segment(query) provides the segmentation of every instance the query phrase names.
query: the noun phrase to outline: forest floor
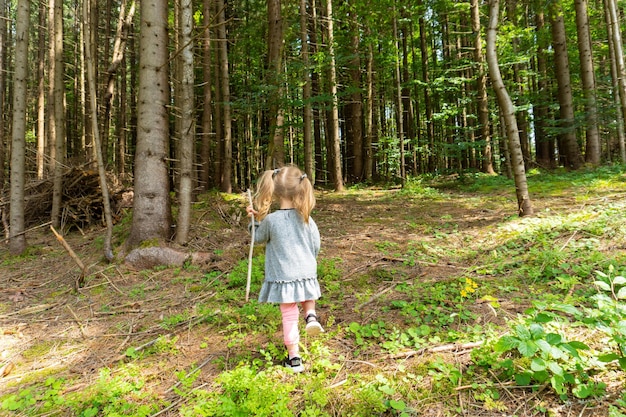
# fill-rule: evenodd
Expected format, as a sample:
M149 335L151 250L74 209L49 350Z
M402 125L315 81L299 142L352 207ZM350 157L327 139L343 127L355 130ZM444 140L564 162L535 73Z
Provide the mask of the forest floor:
M625 379L623 373L613 369L603 394L582 399L570 395L560 400L547 383L522 388L501 380L490 369L488 382L471 365L476 363L475 350L495 333L506 333L508 324L548 292L558 299L577 294L584 297L594 279L571 266L582 253L566 254L565 248L588 244L591 232L582 226L544 228L545 248L527 238L515 239L513 234L547 220L573 222L572 215L616 209L624 219L626 196L626 174L611 172L610 186L600 186L590 177L559 179L531 195L535 216L518 218L513 184L500 181L493 190L477 190L470 179L452 178L434 185L386 189L369 187L338 193L318 191L314 217L321 231L320 280L324 294L317 307L326 331L317 342L302 336L308 375L319 371L327 398L319 404L327 415L520 416L602 416L619 409ZM280 360L282 338L278 308L255 303L262 276L262 248L256 248L251 301L243 300L250 239L244 214L245 195L203 194L195 207L191 242L180 251L206 253L203 263L135 270L123 262L107 263L102 257L103 228L96 227L64 233L66 241L88 269L82 287L75 289L80 273L78 266L46 226L28 233L29 253L18 258L7 255L5 247L0 248L0 380L0 415L180 415L192 389L209 389L222 374L241 365ZM626 259L626 222L593 235L594 252L605 258L585 261L592 268L615 263L623 269ZM349 388L368 375L387 399L383 411L359 412L346 396ZM149 409L125 413L106 396L111 387L96 387L120 382L114 376L137 385L123 393L110 393L130 403L146 403ZM128 232L130 216L125 215L115 229L115 246L120 246ZM523 257L531 253L540 258L543 248L555 250L536 261L525 278ZM292 410L303 410L308 400L296 388ZM420 338L405 330L416 322L424 331ZM384 383L401 373L407 386L389 382L387 392ZM58 408L45 403L45 396L57 399ZM415 343L406 343L407 334L415 336ZM12 395L13 407L6 401Z

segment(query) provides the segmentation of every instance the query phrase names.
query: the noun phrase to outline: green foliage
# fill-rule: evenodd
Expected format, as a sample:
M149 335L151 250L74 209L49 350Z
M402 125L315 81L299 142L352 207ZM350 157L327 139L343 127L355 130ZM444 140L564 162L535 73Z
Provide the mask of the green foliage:
M576 341L568 341L561 335L546 329L547 324L552 320L552 316L545 314L539 314L533 318L527 319L513 327L511 334L501 337L494 346L495 352L518 354L504 360L501 364L501 368L511 375L519 385L542 384L548 382L559 396L563 399L567 399L570 388L572 394L580 399L602 392L603 386L590 380L586 370L589 366L585 360L578 351L590 349L586 344ZM521 360L513 360L516 356Z
M133 416L138 417L151 415L157 410L160 402L157 398L150 395L148 391L144 390L144 382L139 369L130 365L120 369L114 377L107 368L101 369L98 377L93 383L83 390L69 393L65 393L68 381L51 377L39 386L25 389L3 398L0 407L1 411L18 412L28 415L40 415L45 412L55 410L65 410L71 415L81 417L90 417L101 415L118 417L125 416Z
M599 279L593 283L598 287L598 293L592 298L596 302L597 308L591 311L585 322L595 323L596 326L608 336L613 351L602 355L598 358L603 362L611 362L616 361L622 370L626 370L626 303L622 300L626 299L626 279L623 275L612 276L615 271L613 265L610 265L608 275L600 271L595 271Z
M222 373L215 382L216 389L212 391L194 391L195 397L190 400L187 405L181 408L181 416L279 416L293 416L293 411L288 407L291 403L291 393L295 386L291 383L278 380L277 370L273 369L262 371L243 364L232 371Z

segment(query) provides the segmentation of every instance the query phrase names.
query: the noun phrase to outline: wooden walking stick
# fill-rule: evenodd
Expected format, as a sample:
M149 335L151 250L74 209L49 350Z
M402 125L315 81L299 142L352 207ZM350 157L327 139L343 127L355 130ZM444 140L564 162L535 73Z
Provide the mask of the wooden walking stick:
M253 251L255 236L255 223L254 214L252 213L251 219L252 223L251 234L251 238L249 254L247 278L246 289L245 301L248 302L251 282L252 266ZM250 206L253 207L253 203L252 196L250 189L248 189L247 192Z

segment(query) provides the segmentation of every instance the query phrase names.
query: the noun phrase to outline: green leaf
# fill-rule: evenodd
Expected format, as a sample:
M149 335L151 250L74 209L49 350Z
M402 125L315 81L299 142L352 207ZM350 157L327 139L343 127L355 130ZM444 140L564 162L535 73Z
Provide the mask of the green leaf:
M530 340L521 340L518 345L517 348L521 355L525 356L526 357L531 357L537 352L538 348L535 342Z
M91 407L86 409L81 413L81 417L95 417L98 413L99 409L96 407Z
M562 338L561 335L554 333L550 333L546 335L545 339L549 344L554 346L559 344L562 342Z
M617 298L620 299L626 299L626 286L621 288L620 289L616 295Z
M608 354L600 355L598 356L598 360L605 363L611 362L620 358L620 356L615 353L610 353Z
M618 285L620 286L626 284L626 277L622 276L616 276L613 280L613 285Z
M569 343L562 343L559 347L563 350L569 353L572 357L580 359L580 357L577 349L570 345L572 344Z
M561 395L566 393L566 389L564 385L564 379L562 376L558 375L553 375L550 379L551 384L557 394Z
M406 404L402 401L391 400L390 399L389 404L393 409L398 411L402 411L406 409Z
M549 355L552 349L552 345L549 344L546 340L540 339L541 340L537 340L536 343L539 348L543 352Z
M553 320L554 318L552 315L544 313L541 313L537 315L534 320L538 323L547 323Z
M620 366L621 369L626 371L626 357L620 357L618 360L618 362Z
M546 369L546 364L544 360L540 358L534 358L531 362L530 369L536 372L542 371Z
M553 361L548 361L547 364L547 366L552 373L556 375L563 375L563 370L561 366L557 363Z
M515 338L511 336L502 336L494 346L494 350L501 353L504 352L511 350L517 347L519 343L519 339Z
M521 386L525 386L530 385L531 379L531 378L530 374L526 373L516 373L515 376L515 380L517 385Z
M540 372L535 372L532 376L534 379L540 383L542 383L546 381L550 378L550 374L546 371L538 371Z
M594 281L594 284L602 290L605 291L611 291L611 288L609 284L603 281Z
M543 328L544 327L537 323L532 323L529 328L530 333L535 340L541 338L545 333Z
M529 329L525 326L521 325L517 325L515 328L515 331L519 338L523 340L524 339L530 339L531 334L530 333Z
M573 388L572 392L577 398L584 399L592 395L594 391L594 387L593 384L580 384Z
M588 350L590 349L589 346L582 342L578 341L571 341L567 343L569 344L569 345L578 350Z

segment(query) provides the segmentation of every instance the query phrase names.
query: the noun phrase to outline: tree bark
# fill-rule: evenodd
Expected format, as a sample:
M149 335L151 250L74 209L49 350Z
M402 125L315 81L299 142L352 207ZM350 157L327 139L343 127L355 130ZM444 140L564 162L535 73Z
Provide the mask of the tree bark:
M483 151L483 157L481 166L483 172L491 175L495 174L492 161L491 135L490 133L489 114L487 90L487 79L484 66L485 62L482 47L480 16L479 4L478 0L471 0L471 13L472 31L474 38L474 58L476 62L477 69L476 78L477 103L478 113L479 133L477 140L484 142Z
M37 71L38 83L37 106L37 155L36 153L37 177L40 180L44 178L45 168L46 127L46 103L45 99L46 95L45 83L46 45L46 38L44 30L40 30L38 42L38 62ZM38 20L41 28L46 27L46 20L45 5L41 1L38 12ZM2 87L2 95L4 92L4 87ZM4 63L0 67L4 69ZM0 41L3 45L5 41Z
M222 156L220 190L227 193L232 192L232 123L230 97L230 84L227 37L225 11L225 4L224 0L217 0L217 6L218 10L217 17L219 45L218 49L219 57L219 71L222 102L222 135L223 151Z
M60 228L61 217L63 168L65 160L65 141L66 137L65 124L65 120L63 50L63 5L62 0L51 0L51 24L53 28L51 42L51 50L52 54L50 61L52 66L50 74L50 81L52 93L53 113L52 118L54 121L54 133L49 136L54 145L53 170L54 174L53 181L53 191L51 217L52 224L56 229Z
M99 130L97 120L97 111L95 69L94 55L89 42L85 42L84 48L85 54L85 60L87 71L87 82L89 89L92 134L93 138L100 184L102 195L106 228L106 232L103 247L105 258L110 261L114 259L112 248L112 238L113 226L110 200L102 151ZM89 12L91 5L90 0L83 0L83 30L85 34L84 39L90 39L90 33L94 23L89 20Z
M404 135L403 113L402 90L400 72L400 56L399 58L400 51L398 41L398 32L396 11L394 5L393 28L393 35L395 40L394 67L395 83L396 119L397 133L399 142L400 162L400 176L403 187L406 180L406 170L404 156L405 156Z
M551 169L555 167L554 150L554 139L548 134L545 129L550 112L548 107L550 100L549 85L547 73L547 61L546 52L548 45L541 34L545 25L544 15L543 11L538 10L535 15L535 31L538 39L537 46L536 61L537 81L536 86L538 102L534 109L535 123L536 156L535 160L538 165L545 169ZM542 6L536 5L537 9Z
M300 0L299 4L300 12L300 27L301 53L302 63L304 68L302 76L303 88L302 94L303 100L303 135L304 157L304 170L307 175L313 184L315 183L313 139L312 134L312 117L313 117L311 100L312 94L312 84L310 72L310 54L308 30L308 23L307 0Z
M193 183L193 171L195 130L194 113L195 108L194 97L194 65L192 36L193 22L193 9L191 0L180 0L180 23L179 27L181 51L179 55L182 80L180 88L181 128L179 143L178 155L180 172L179 177L179 207L176 232L176 242L180 244L187 244L191 221L191 210Z
M280 0L267 0L268 16L268 83L271 87L271 91L269 95L269 142L267 160L265 165L267 169L283 166L285 164L284 141L284 110L281 103L283 93L282 78L283 68L282 64L283 46L284 42L283 37L283 23L281 13L281 4Z
M339 118L337 88L337 79L334 40L334 32L333 17L332 0L326 0L326 14L327 24L326 28L328 48L328 52L330 59L328 70L328 78L331 100L331 107L329 113L328 125L329 139L329 147L328 151L329 157L329 170L331 173L335 191L343 191L344 187L342 172L339 124Z
M580 59L580 69L583 91L585 99L586 137L586 150L585 161L595 166L599 165L601 157L596 94L596 85L590 32L589 28L588 5L586 0L575 0L576 20L579 57Z
M614 60L616 65L617 75L617 82L619 89L619 96L621 105L622 119L626 121L626 66L624 61L624 57L620 22L618 16L616 0L605 0L610 17L611 32L612 36L610 40L613 46L614 56ZM623 141L620 141L620 152L622 163L626 163L626 147Z
M496 43L499 9L499 0L489 0L489 24L487 30L487 35L486 50L489 72L493 86L506 127L506 134L508 141L512 167L516 189L517 200L518 204L518 214L521 216L528 216L533 214L533 210L529 196L524 164L516 118L514 105L507 91L503 82L498 64L496 49Z
M362 84L361 79L360 41L358 21L358 18L352 5L352 9L348 12L349 42L349 52L351 57L348 63L348 79L350 94L348 102L344 104L346 119L346 135L349 181L356 183L362 181L363 177L363 109L361 89Z
M569 61L567 53L567 48L566 35L563 14L560 3L554 3L551 18L552 39L554 51L554 56L555 74L558 87L558 99L560 107L560 118L559 123L561 130L560 136L561 140L559 148L565 166L575 170L581 167L582 163L582 158L577 142L575 127L575 119L570 75L569 70Z
M368 181L372 179L373 173L373 156L372 143L375 131L374 126L374 67L373 46L371 40L367 46L367 60L366 64L367 90L367 96L365 116L365 121L366 131L364 141L364 178ZM366 34L371 34L370 28L366 28Z
M211 168L211 144L215 137L213 122L212 64L212 40L211 35L212 11L212 0L203 0L203 23L204 27L203 31L204 35L202 42L203 56L203 105L201 131L202 131L200 157L200 173L199 177L200 187L205 190L208 190L210 186Z
M10 217L9 250L12 255L20 255L26 250L25 223L24 213L25 201L25 161L26 139L26 120L28 79L28 51L30 0L18 0L15 34L16 43L15 48L15 58L12 125L10 195Z
M0 0L0 68L6 68L6 63L7 23L8 19L5 15L7 7L6 6L6 0ZM6 154L6 144L7 140L6 133L6 125L4 117L0 117L0 188L4 188L5 182ZM6 71L0 71L0 114L5 114L6 110ZM43 5L40 10L43 10Z
M167 163L169 134L168 114L169 98L168 71L168 40L167 25L168 5L167 0L156 0L140 2L140 37L139 42L140 56L139 86L137 112L137 142L136 146L133 218L130 234L126 243L127 248L132 248L147 240L166 240L170 238L171 215L170 206L168 167Z

